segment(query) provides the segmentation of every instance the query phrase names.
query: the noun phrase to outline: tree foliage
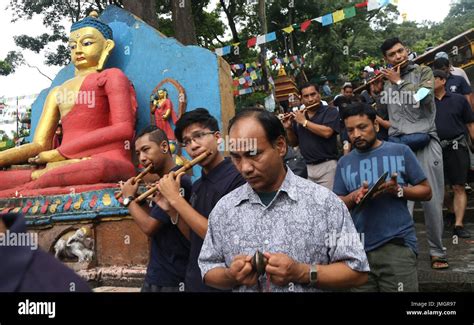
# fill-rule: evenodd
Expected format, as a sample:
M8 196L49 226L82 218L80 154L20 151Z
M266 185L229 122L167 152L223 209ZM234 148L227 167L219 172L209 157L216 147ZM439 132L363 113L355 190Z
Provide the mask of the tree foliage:
M22 64L24 61L23 55L19 52L13 51L9 51L11 52L8 52L6 57L4 60L0 60L0 75L1 75L5 76L15 72L16 67Z
M322 75L339 82L357 79L360 69L370 63L379 63L382 57L379 48L384 39L396 36L403 40L411 49L421 54L426 48L440 44L474 26L474 2L470 0L453 0L449 14L442 23L427 22L419 23L408 21L400 23L400 14L395 6L390 5L382 9L369 12L365 9L357 9L356 16L326 27L314 22L306 32L298 31L298 24L359 2L343 0L325 1L303 0L273 0L266 2L267 27L269 31L279 31L277 40L267 44L268 54L278 57L289 55L302 55L305 59L305 76L317 82ZM48 0L36 1L10 0L10 7L14 12L14 20L31 18L37 14L43 16L43 24L49 28L51 32L38 35L19 35L15 37L16 44L23 50L30 50L44 55L47 65L63 65L69 62L69 54L66 46L67 32L60 22L65 16L71 23L85 16L91 10L102 11L110 3L130 10L138 15L146 15L145 21L156 19L158 28L163 34L185 40L190 35L189 42L211 49L241 42L238 51L224 57L230 64L258 61L259 52L257 48L247 48L243 42L252 37L260 34L264 28L258 18L257 1L237 0L188 0L184 2L180 0L82 0L70 1ZM10 58L0 61L1 73L11 73L21 61ZM176 18L177 3L191 4L183 18ZM281 33L281 29L295 23L296 32L290 34ZM182 23L190 20L195 25L194 29L187 30L191 24ZM211 4L216 5L212 12L208 9ZM181 23L173 23L173 19L180 19ZM149 13L150 8L154 8L155 13Z

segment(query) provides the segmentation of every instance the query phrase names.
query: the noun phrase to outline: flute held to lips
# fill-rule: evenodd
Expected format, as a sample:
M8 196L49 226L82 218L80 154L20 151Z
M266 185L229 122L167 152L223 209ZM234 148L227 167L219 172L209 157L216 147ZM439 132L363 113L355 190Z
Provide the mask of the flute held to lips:
M195 165L199 163L205 159L213 153L209 151L206 151L194 159L190 161L185 162L185 164L179 169L175 172L175 175L179 175L181 173L185 172L190 169ZM136 200L139 204L141 202L158 191L157 186L153 186L152 188L143 193L138 197L137 196Z
M152 171L153 167L152 163L151 165L150 163L145 169L136 176L135 176L133 180L133 184L134 184L139 181L150 172ZM118 200L123 195L121 190L115 194L115 198Z
M306 106L302 109L296 109L305 112L309 109L311 109L315 107L317 107L321 105L321 102L317 103L316 103L309 106ZM284 120L291 116L295 111L291 112L289 112L284 114L280 114L279 116L280 120Z
M358 93L368 86L372 83L384 77L382 74L378 74L378 75L371 79L365 84L357 88L352 92L357 93ZM390 69L395 70L399 68L399 67L401 68L406 64L410 61L409 60L405 60L400 63L390 68Z

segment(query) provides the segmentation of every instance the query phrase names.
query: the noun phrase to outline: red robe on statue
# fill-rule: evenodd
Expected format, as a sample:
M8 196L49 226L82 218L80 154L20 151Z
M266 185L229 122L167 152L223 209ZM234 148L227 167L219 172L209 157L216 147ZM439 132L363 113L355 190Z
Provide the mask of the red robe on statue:
M61 117L63 132L62 144L57 148L61 155L67 159L84 158L91 158L79 162L55 168L33 181L31 179L31 170L0 171L0 197L6 197L27 191L29 196L34 190L55 187L67 187L67 193L72 186L88 184L113 183L130 178L135 175L135 169L131 161L131 150L134 131L137 104L133 87L124 73L120 69L113 68L88 75L83 82L80 91L92 95L93 105L89 102L77 102L68 114ZM58 194L64 193L64 189L57 189Z
M160 106L156 108L155 112L155 116L156 126L161 129L165 132L169 140L175 140L174 132L169 121L170 116L171 117L172 123L176 125L177 117L174 111L172 101L167 97L161 104ZM162 116L167 112L168 109L170 109L170 115L165 121Z

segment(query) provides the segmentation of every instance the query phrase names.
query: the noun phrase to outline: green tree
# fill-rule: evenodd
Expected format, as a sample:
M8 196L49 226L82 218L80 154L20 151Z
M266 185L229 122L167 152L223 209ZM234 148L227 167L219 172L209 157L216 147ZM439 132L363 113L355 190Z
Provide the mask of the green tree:
M5 76L15 72L16 67L22 64L24 61L22 54L18 52L13 51L9 51L6 56L4 60L0 60L0 75L4 75Z

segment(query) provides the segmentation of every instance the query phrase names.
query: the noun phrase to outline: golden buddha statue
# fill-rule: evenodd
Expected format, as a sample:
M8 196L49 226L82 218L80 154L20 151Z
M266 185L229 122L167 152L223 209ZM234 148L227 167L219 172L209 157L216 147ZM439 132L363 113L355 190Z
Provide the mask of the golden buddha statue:
M278 73L278 77L288 76L287 75L286 71L283 65L280 65L280 67Z
M110 183L133 176L135 168L131 162L131 150L130 145L134 132L136 108L137 106L133 87L123 72L117 68L104 69L104 65L115 45L110 27L99 20L95 11L90 16L72 25L69 41L71 60L75 67L75 76L51 90L46 99L32 142L0 153L0 167L4 168L12 165L29 163L33 165L44 167L36 170L14 170L0 171L0 196L6 196L9 192L5 189L26 190L87 184ZM61 119L63 134L61 145L53 150L53 139L58 123Z

